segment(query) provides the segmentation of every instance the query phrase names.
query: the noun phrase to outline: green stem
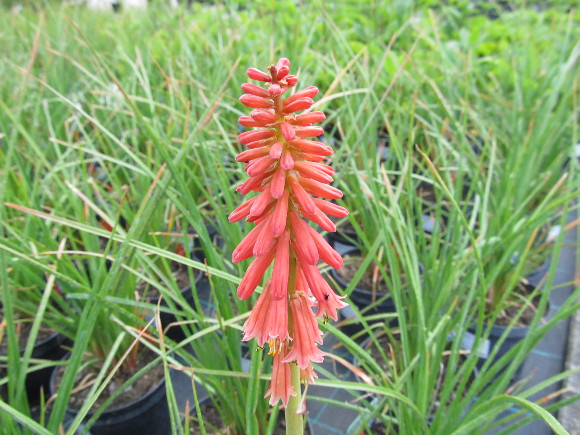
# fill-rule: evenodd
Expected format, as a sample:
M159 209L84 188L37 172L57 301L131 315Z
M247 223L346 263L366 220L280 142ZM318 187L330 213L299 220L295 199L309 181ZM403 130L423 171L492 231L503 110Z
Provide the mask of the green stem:
M303 414L297 414L302 397L300 379L300 367L295 363L290 363L291 377L291 382L295 392L296 392L296 396L291 396L289 400L288 405L285 410L286 428L286 435L303 435ZM288 292L289 296L293 295L296 291L296 272L297 268L296 259L293 254L290 259L289 270L289 275ZM291 331L292 336L293 334L293 319L289 315L289 328Z
M302 435L304 426L303 421L303 414L297 414L300 404L302 398L300 380L300 367L295 363L290 363L292 385L297 395L290 397L288 404L285 410L286 428L286 435Z

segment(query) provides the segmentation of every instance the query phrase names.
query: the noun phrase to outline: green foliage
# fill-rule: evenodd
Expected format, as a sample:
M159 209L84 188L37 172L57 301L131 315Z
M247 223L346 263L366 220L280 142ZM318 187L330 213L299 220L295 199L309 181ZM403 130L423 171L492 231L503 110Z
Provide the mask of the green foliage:
M460 338L476 323L479 341L485 341L491 323L510 300L516 283L544 259L561 255L562 237L548 243L541 232L555 221L564 226L568 212L577 209L577 161L567 159L578 140L579 13L572 2L554 2L548 9L536 10L533 4L515 2L515 11L503 11L501 4L465 1L305 2L264 0L255 2L230 1L210 7L200 2L174 11L156 3L147 11L126 11L119 15L89 12L83 7L51 1L23 2L23 9L0 8L0 232L0 285L9 353L1 358L10 367L0 386L8 385L7 401L0 401L0 426L38 432L57 433L77 372L91 353L100 371L84 409L66 430L73 433L135 342L156 351L161 365L184 367L220 407L227 424L240 434L250 427L266 428L275 415L263 399L271 360L252 350L249 373L242 364L241 328L253 301L240 301L232 296L246 264L232 265L229 255L250 226L229 224L226 216L242 201L234 186L246 176L234 157L239 152L237 119L244 111L237 99L248 67L264 67L281 56L288 57L303 86L314 84L321 88L316 107L328 113L324 126L335 154L329 158L351 214L337 225L352 224L362 241L363 265L377 263L397 308L400 332L395 370L389 374L335 324L325 325L326 335L337 337L375 385L346 382L327 372L319 386L352 392L353 402L340 404L361 414L358 433L374 418L397 423L404 433L482 433L500 424L493 420L516 403L532 413L524 419L541 418L556 431L562 430L549 414L565 402L543 409L529 399L541 386L526 386L506 395L513 373L540 338L578 309L577 290L563 309L545 324L535 315L535 332L506 357L483 367L473 382L477 354L461 357ZM75 340L66 373L48 421L34 422L23 389L26 372L47 364L30 358L35 332L22 355L17 345L18 315L33 318L36 329L45 324ZM141 280L156 288L166 302L158 309L174 315L187 339L177 344L150 322L158 307L134 289ZM186 265L197 310L184 297L167 269L174 261ZM367 334L395 336L386 315L365 318L361 318ZM169 394L174 433L182 433L181 410ZM553 260L540 300L545 305L553 287L556 264ZM519 425L514 414L501 420L509 432ZM207 224L216 229L224 243L212 244ZM197 270L208 274L203 288L194 285ZM376 155L379 141L390 148L386 160ZM423 213L434 223L431 233L423 231ZM433 407L435 391L441 392L441 406ZM420 197L418 191L430 187L431 197ZM378 400L366 400L362 391L374 393ZM178 255L175 244L181 244L187 255ZM444 376L439 371L443 363L450 365ZM356 286L362 270L345 293ZM142 329L150 340L137 336Z

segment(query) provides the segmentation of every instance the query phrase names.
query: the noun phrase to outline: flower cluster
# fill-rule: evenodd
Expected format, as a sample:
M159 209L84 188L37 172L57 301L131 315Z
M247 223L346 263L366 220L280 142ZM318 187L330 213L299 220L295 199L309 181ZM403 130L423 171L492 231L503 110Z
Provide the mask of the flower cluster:
M276 65L268 68L269 74L251 67L247 72L249 78L266 84L267 88L248 83L242 85L245 94L240 97L240 102L253 109L249 115L238 119L243 126L256 128L239 135L238 140L249 148L237 155L237 160L244 163L249 178L238 187L237 191L244 195L254 191L258 194L234 210L229 217L230 222L244 220L256 224L234 251L231 259L236 263L254 256L236 292L241 299L249 298L261 281L267 269L273 264L272 278L268 279L244 327L244 340L257 339L259 347L267 342L274 359L271 385L266 396L270 395L270 404L274 405L280 398L286 407L290 396L295 394L291 384L289 364L297 363L300 368L302 381L312 382L316 376L312 367L312 362L322 362L324 354L317 345L322 343L322 335L316 317L337 319L337 310L345 306L322 276L317 265L320 259L335 269L343 266L342 257L303 218L310 220L329 233L337 230L329 216L344 217L349 213L346 209L328 201L342 197L342 191L328 185L333 181L333 168L320 162L333 153L332 148L320 142L305 138L320 136L323 132L322 127L312 125L325 119L324 113L316 111L296 114L311 107L318 88L310 86L283 99L284 94L296 85L298 78L289 74L289 60L282 57Z

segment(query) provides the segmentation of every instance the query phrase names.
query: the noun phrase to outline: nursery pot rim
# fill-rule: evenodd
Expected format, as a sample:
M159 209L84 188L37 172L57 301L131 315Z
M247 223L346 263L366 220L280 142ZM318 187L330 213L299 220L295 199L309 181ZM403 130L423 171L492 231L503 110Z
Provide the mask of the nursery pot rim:
M164 388L166 383L165 376L163 376L160 381L144 394L130 403L112 408L107 408L101 413L99 418L107 417L107 416L111 417L119 415L126 414L126 418L118 420L119 422L133 418L132 411L140 411L144 409L143 406L154 396L161 394L161 390L165 395ZM62 366L56 366L51 374L49 383L51 396L57 393L53 386L56 376L57 371ZM67 403L66 410L70 413L76 415L81 410L72 407ZM84 418L91 418L95 413L89 410ZM149 405L144 408L148 409L154 406L156 402L150 401ZM72 352L68 352L61 360L67 360L70 356Z
M352 293L356 292L367 297L372 297L374 294L377 300L384 298L392 300L390 288L387 293L383 292L379 293L380 292L373 293L372 291L361 288L357 285L353 288ZM333 268L328 272L337 283L345 290L349 285L339 274L336 269ZM348 256L355 256L362 253L359 247L352 245L349 246L340 253L344 258ZM419 261L419 269L422 275L424 272L424 268L423 264Z
M196 286L200 283L203 278L204 274L204 270L193 268L196 270L194 282ZM149 298L145 298L150 302L148 303L157 304L162 295L160 295ZM179 289L180 294L183 294L188 291L192 289L192 285L190 284L185 287ZM191 259L198 262L203 263L203 260L196 255L191 255Z
M513 325L508 333L508 337L515 338L522 338L527 334L530 329L531 325ZM496 338L502 336L506 330L511 326L509 325L499 325L494 322L490 330L489 337L493 337ZM547 321L553 316L551 303L548 295L546 306L544 312L541 316L541 320ZM528 282L522 284L527 288L532 290L532 292L536 290L537 286ZM477 323L475 322L470 325L466 330L470 332L475 332L477 328ZM484 330L488 327L490 322L488 320L484 320L483 325ZM540 287L539 292L544 291Z

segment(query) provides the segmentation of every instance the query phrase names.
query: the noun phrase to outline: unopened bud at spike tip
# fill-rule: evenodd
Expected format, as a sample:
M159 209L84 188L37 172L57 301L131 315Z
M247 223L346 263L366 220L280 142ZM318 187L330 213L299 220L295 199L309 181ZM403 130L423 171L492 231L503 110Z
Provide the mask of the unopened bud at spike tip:
M279 84L274 84L269 87L267 93L268 91L269 96L274 97L276 97L282 94L282 89Z
M271 82L271 78L270 75L262 71L255 68L250 68L247 70L247 74L250 79L266 82Z
M285 77L285 79L286 83L291 87L295 86L297 84L298 80L299 79L295 76L293 75L289 75Z

